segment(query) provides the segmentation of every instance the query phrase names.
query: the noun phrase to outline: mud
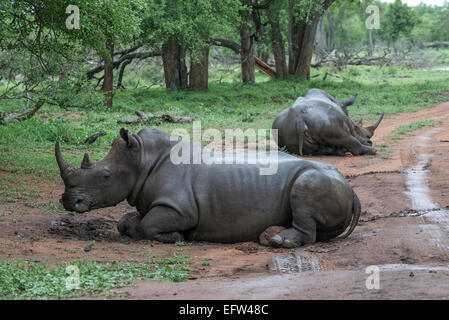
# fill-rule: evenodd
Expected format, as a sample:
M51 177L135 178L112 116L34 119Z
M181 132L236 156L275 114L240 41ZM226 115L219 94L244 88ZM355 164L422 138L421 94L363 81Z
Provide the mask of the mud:
M57 220L51 221L51 226L48 230L48 233L57 237L61 237L76 240L100 240L117 241L121 239L117 234L109 231L117 226L117 222L116 221L99 218L90 219L86 218L82 218L80 219L63 217Z
M115 298L122 299L308 299L406 299L448 298L449 286L449 178L449 127L449 102L413 113L386 116L373 138L374 145L387 144L388 151L373 157L305 157L312 160L327 162L336 166L347 178L361 200L362 214L359 224L352 235L346 239L319 243L296 249L271 248L252 242L232 244L193 243L182 247L182 253L192 258L190 280L185 283L171 283L149 280L138 282L137 287L118 289ZM88 214L72 216L65 213L52 213L27 205L25 200L12 203L0 203L0 260L23 259L39 259L52 263L77 259L95 260L99 261L140 262L150 253L169 257L180 247L146 240L136 241L120 236L115 225L122 215L133 210L123 203L113 208L97 210ZM56 203L63 190L62 184L40 181L30 176L26 182L39 190L43 201ZM422 119L434 119L440 123L434 128L426 128L410 133L402 140L391 140L392 132L398 126ZM380 290L371 290L366 287L367 266L378 266L380 273ZM87 253L83 250L93 239L95 243ZM209 266L201 265L204 258L212 259ZM6 174L4 170L0 170L0 176Z

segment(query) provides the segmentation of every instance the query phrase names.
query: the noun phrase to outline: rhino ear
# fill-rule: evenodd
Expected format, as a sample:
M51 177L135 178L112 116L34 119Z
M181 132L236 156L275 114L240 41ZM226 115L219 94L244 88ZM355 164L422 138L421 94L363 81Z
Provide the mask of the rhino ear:
M346 100L341 103L342 104L342 108L343 107L347 108L345 107L352 105L356 101L357 95L357 94L354 95L350 98Z
M120 131L120 135L125 142L126 142L128 147L132 146L131 145L130 139L129 138L129 134L127 130L123 128L121 128Z
M355 124L360 127L363 125L363 119L361 119Z

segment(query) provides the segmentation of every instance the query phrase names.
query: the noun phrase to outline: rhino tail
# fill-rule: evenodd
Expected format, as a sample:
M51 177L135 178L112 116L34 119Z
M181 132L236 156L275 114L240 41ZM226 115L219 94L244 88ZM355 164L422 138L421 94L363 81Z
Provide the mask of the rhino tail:
M337 239L344 239L348 237L353 231L357 225L360 217L361 211L361 207L360 200L353 190L353 204L352 213L350 221L344 224L344 226L335 230L327 232L318 232L316 238L317 241L326 241L334 238L339 235L343 232L349 227L349 228L343 235L338 237Z
M348 237L353 231L357 225L361 214L361 204L359 199L355 192L353 190L353 206L352 213L353 211L352 217L349 228L343 235L338 238L343 239L344 239Z
M299 155L303 156L303 149L304 141L306 126L304 121L301 117L297 123L298 144L298 149Z

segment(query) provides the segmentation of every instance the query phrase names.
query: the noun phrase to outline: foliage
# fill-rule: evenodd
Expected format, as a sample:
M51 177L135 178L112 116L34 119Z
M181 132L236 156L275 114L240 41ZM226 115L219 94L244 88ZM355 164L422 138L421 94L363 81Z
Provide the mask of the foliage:
M241 4L239 0L224 0L220 1L204 0L182 1L184 0L147 0L149 10L143 21L142 26L145 42L153 46L159 47L170 38L175 38L181 43L184 48L191 51L206 46L212 36L217 36L217 34L229 32L234 26L239 24L239 17L238 13L241 8Z
M178 282L187 280L189 269L188 264L192 260L186 256L174 254L172 258L159 258L151 255L147 261L137 264L122 264L115 262L100 264L94 261L78 260L59 264L51 268L45 263L38 261L26 261L0 262L0 299L55 299L80 297L88 294L95 295L112 294L110 289L133 285L136 280L154 278L152 279ZM79 289L73 289L67 288L66 281L71 274L66 272L68 266L78 267L79 273Z
M427 120L422 120L413 122L408 124L398 126L394 131L396 133L402 135L404 135L410 132L418 130L425 127L431 126L435 126L437 123L437 121L429 119L425 119Z
M431 106L445 99L440 93L447 90L448 73L436 71L419 71L396 67L379 67L351 66L342 71L335 68L323 68L312 70L312 74L326 72L339 73L344 79L329 78L324 81L319 78L315 78L309 81L300 81L296 79L272 80L258 73L257 83L252 85L241 85L238 80L220 83L211 83L209 92L201 93L186 91L167 91L163 88L140 89L117 91L112 110L105 110L101 107L83 108L65 112L58 111L57 106L47 105L33 119L0 127L0 168L6 171L19 174L28 173L45 178L60 181L59 173L54 156L54 144L56 140L62 141L62 151L69 162L75 165L80 165L84 152L89 152L93 162L102 159L110 148L110 144L118 135L119 129L125 125L116 124L118 119L135 118L134 110L139 110L155 115L170 114L179 116L194 117L201 122L202 129L216 128L220 130L226 128L261 128L270 129L273 120L280 111L286 108L299 96L303 95L311 88L317 87L327 91L342 101L357 92L357 102L349 109L350 115L356 120L362 117L369 121L377 118L379 113L383 111L389 114L412 111ZM163 123L142 124L125 126L132 132L137 132L144 127L156 127L168 133L177 128L185 128L190 132L192 128L191 124ZM102 129L108 134L100 138L92 145L85 145L83 140Z
M388 40L397 41L400 35L409 36L414 27L418 22L416 15L407 5L402 3L401 0L395 0L394 3L389 4L388 9L384 15L385 27L383 35Z

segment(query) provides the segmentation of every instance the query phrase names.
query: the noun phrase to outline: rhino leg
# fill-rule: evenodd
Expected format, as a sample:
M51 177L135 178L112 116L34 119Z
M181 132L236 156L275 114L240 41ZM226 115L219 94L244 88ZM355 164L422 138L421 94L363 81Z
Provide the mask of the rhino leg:
M143 236L140 230L140 225L142 218L139 212L133 212L125 214L118 223L117 228L119 232L121 235L125 235L135 239L141 239Z
M281 246L289 248L309 244L316 243L317 233L320 229L331 230L340 226L351 219L352 214L353 192L349 185L337 178L315 169L309 169L300 175L295 182L290 193L290 199L292 214L292 227L282 231L276 235L271 240L273 245Z
M182 214L168 207L162 206L158 206L151 209L142 220L140 224L140 228L145 239L154 240L166 243L173 243L179 241L183 241L184 239L183 231L193 228L196 222L193 218Z
M377 151L373 148L362 144L354 137L350 135L342 138L331 138L327 139L327 144L330 145L334 146L338 148L344 148L346 149L354 155L362 155L366 154L371 155L375 155Z

